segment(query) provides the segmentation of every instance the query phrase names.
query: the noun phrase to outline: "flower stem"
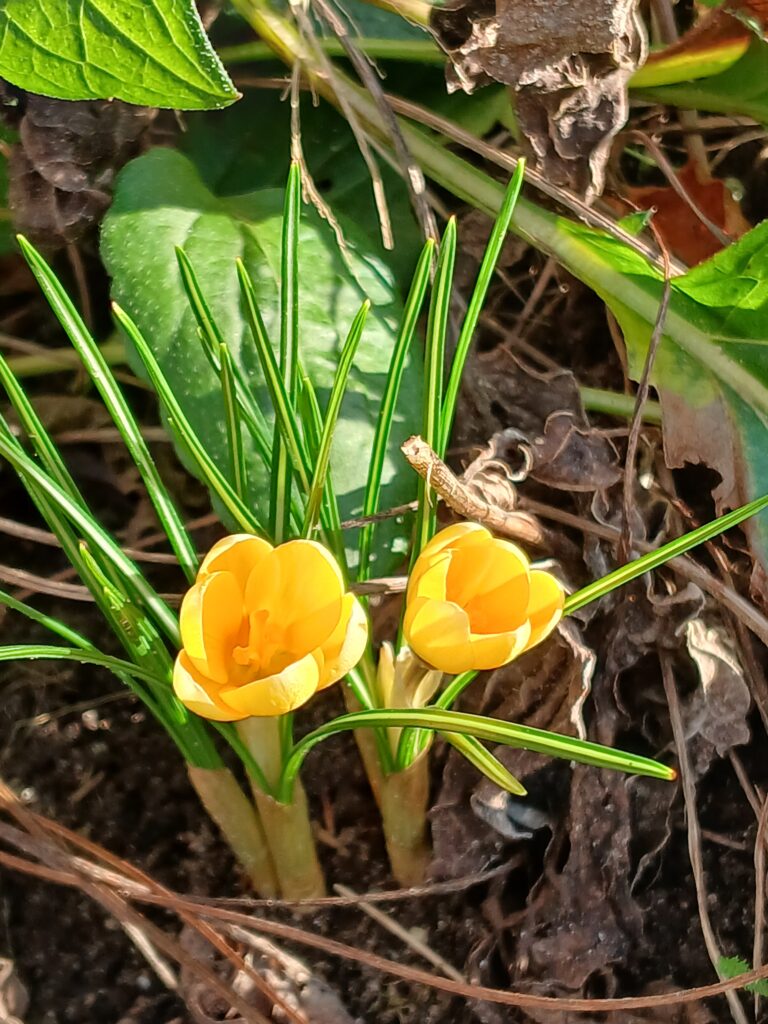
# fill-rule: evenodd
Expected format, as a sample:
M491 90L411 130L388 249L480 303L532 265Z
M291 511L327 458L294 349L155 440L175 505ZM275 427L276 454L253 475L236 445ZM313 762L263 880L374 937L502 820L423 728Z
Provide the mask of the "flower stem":
M235 856L246 872L258 894L265 898L273 898L279 895L278 881L262 823L256 811L228 769L208 769L187 764L188 777L206 811L219 828Z
M281 803L254 787L254 794L265 829L268 841L276 867L282 893L287 899L305 899L321 897L326 894L325 880L318 860L308 812L307 798L303 787L298 779L294 785L292 802L288 804Z
M326 889L323 874L318 859L308 811L306 795L300 781L296 779L291 790L290 802L282 802L275 798L283 767L283 754L285 745L281 717L254 717L238 723L237 728L239 735L260 767L271 791L267 793L255 779L250 779L253 792L265 830L267 843L271 852L283 896L290 899L314 898L325 895Z
M424 752L405 769L382 777L380 781L379 801L386 844L393 874L399 884L407 887L422 884L430 858L426 820L429 792L429 762L428 753Z

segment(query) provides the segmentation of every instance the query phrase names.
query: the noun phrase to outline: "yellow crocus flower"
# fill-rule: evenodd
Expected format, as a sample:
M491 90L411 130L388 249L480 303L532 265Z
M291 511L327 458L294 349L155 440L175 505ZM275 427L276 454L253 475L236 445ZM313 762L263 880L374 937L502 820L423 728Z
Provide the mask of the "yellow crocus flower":
M404 636L412 651L430 666L446 673L457 674L466 671L496 668L509 662L542 640L554 629L562 614L564 592L558 580L548 572L533 568L524 552L511 542L495 538L488 530L477 524L463 522L440 531L424 548L415 564L408 583L404 624Z
M293 540L274 547L266 541L249 535L231 535L217 542L201 564L194 586L186 593L181 607L180 628L183 647L174 666L173 685L176 695L189 709L206 718L231 722L253 716L277 716L297 709L319 691L341 679L361 658L367 642L368 624L363 608L353 594L346 592L341 570L330 552L312 540Z

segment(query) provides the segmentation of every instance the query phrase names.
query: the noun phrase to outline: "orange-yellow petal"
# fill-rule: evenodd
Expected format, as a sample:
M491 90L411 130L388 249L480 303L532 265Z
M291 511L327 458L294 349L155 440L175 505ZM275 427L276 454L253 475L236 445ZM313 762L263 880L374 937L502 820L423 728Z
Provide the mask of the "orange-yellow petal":
M221 684L227 683L232 648L236 644L243 622L243 600L241 590L233 574L228 572L218 572L205 577L188 591L183 600L180 612L180 629L183 647L190 660L202 674Z
M448 575L454 553L449 551L441 551L429 563L424 565L414 585L409 588L409 600L418 597L446 601L447 581Z
M515 629L524 621L529 599L528 571L530 563L522 550L510 542L493 538L489 536L488 543L459 548L452 552L450 568L447 579L447 597L464 608L469 617L473 633L496 633Z
M281 572L280 592L276 603L270 610L272 618L284 627L287 648L303 656L322 645L336 629L342 616L344 592L344 582L339 566L330 552L314 541L294 540L281 545L273 551Z
M176 659L173 674L173 689L179 700L191 711L205 718L217 721L234 721L248 716L237 712L223 702L219 696L220 686L199 672L183 650Z
M362 605L354 595L349 592L344 598L342 614L337 628L328 640L321 647L323 663L318 689L324 689L345 676L362 658L368 640L368 620Z
M512 661L520 655L526 648L530 633L530 625L526 622L516 629L502 633L483 635L472 635L470 643L471 649L471 663L470 668L474 670L486 670L498 668Z
M410 574L407 595L408 599L417 591L421 577L435 562L439 556L451 551L455 546L462 545L472 546L485 543L491 536L488 530L476 523L460 522L438 532L422 550Z
M235 534L222 538L210 550L201 564L198 574L198 578L217 572L228 572L233 574L244 593L247 581L252 572L274 549L267 541L255 536L246 534Z
M561 618L565 597L563 589L559 582L551 573L535 569L530 572L530 594L527 614L531 627L531 634L525 648L529 649L543 640L551 633Z
M237 687L223 687L220 695L222 703L230 707L239 715L261 717L282 715L297 709L313 696L317 689L320 675L318 660L312 653L287 666L280 672Z
M465 671L464 665L471 660L469 622L465 613L457 605L447 602L417 597L407 603L403 626L403 631L406 641L415 654L428 664L444 672L454 673Z
M442 672L456 674L471 670L482 670L496 668L511 661L524 650L530 634L530 628L527 622L515 630L485 635L470 633L468 616L455 604L417 598L407 608L404 623L404 636L410 647L423 661Z

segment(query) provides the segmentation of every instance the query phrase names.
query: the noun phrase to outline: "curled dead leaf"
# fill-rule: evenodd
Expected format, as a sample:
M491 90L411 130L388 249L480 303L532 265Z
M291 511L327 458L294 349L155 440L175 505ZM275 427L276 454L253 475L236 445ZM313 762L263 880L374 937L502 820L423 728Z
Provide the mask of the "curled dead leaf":
M461 88L468 92L493 80L508 85L514 90L518 120L538 168L556 183L588 195L601 194L611 139L627 120L627 82L644 59L647 43L636 0L587 0L553 4L548 0L456 0L432 9L430 27L436 39L452 60L447 72L449 90Z

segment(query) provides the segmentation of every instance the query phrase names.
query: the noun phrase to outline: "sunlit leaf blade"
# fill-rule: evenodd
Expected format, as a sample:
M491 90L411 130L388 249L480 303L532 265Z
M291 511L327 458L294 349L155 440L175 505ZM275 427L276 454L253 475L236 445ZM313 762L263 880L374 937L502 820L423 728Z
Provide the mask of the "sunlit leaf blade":
M450 218L440 245L437 268L433 285L426 336L423 415L421 435L433 450L440 446L440 425L443 395L443 380L451 295L456 253L456 218ZM415 562L422 548L429 540L434 532L436 517L436 505L432 504L426 482L420 478L419 482L417 523L415 539L412 546L411 565Z
M506 239L512 217L523 183L526 161L520 159L508 185L500 212L494 224L462 326L457 344L441 409L440 440L435 450L440 457L444 457L448 444L453 423L458 396L464 369L472 340L479 320L498 259Z
M179 247L175 248L184 290L196 320L203 349L214 372L221 378L220 346L226 343L230 356L230 365L242 418L250 433L265 467L271 466L271 432L262 412L248 387L241 369L231 357L231 353L206 300L193 267L185 251Z
M649 66L648 72L641 68L636 85L636 95L664 104L687 106L711 112L746 116L761 122L768 120L768 43L754 38L744 53L741 41L732 47L710 52L708 61L704 60L697 65L695 60L688 65L695 71L710 71L708 75L686 74L684 66L679 77L675 75L679 69L669 62L666 66Z
M231 471L235 492L242 502L247 501L247 470L242 439L242 426L240 408L237 397L231 358L226 344L222 343L219 347L220 363L220 374L231 460Z
M197 472L206 482L211 491L216 495L243 531L253 533L263 533L262 527L252 513L239 498L228 481L211 459L190 425L148 345L134 322L117 304L113 304L113 314L117 323L127 334L134 346L166 411L172 429L182 446L194 463Z
M139 600L148 594L152 596L151 608L159 615L158 622L169 637L174 641L178 635L176 621L167 607L142 577L137 567L126 559L124 563L133 566L132 570L126 573L120 563L122 553L110 536L103 531L93 516L48 432L5 360L0 355L0 379L34 448L42 466L41 478L58 489L92 530L91 538L100 538L94 549L100 558L103 570L113 583L126 587ZM73 526L73 522L58 498L40 485L40 476L36 479L17 465L16 469L36 506L56 536L71 564L82 574L83 565L78 543L83 535L82 530L78 536ZM11 452L29 465L28 457L5 421L0 415L0 434ZM100 602L101 611L110 619L109 609ZM39 464L32 462L36 470L40 471Z
M264 127L243 125L259 137L259 150L275 187L255 191L244 165L239 191L224 185L216 196L182 154L159 146L131 163L119 174L114 200L102 228L101 255L112 279L113 298L129 313L147 339L188 420L225 477L230 471L219 378L198 341L198 323L186 295L173 247L182 245L204 289L207 303L250 394L268 421L270 448L273 425L272 405L246 320L234 260L241 258L252 280L268 335L276 349L279 335L279 288L284 174L263 148ZM339 418L331 458L334 487L343 519L360 516L376 420L402 308L391 271L356 224L343 224L349 246L342 255L331 229L310 206L301 211L300 249L301 365L312 381L322 408L326 407L343 339L364 297L371 298L372 307ZM405 370L393 433L382 473L382 508L410 502L416 493L416 474L403 473L399 442L419 430L421 383L418 360L410 359ZM269 471L249 428L244 439L248 465L249 507L264 525L269 519ZM401 563L407 543L403 523L383 522L375 532L376 575L388 575ZM220 161L225 141L218 136L216 157L210 163L209 181L222 181ZM357 562L357 535L346 535L350 564ZM228 530L240 528L215 500ZM144 373L130 345L125 348L136 372ZM294 518L293 532L300 531L302 517ZM300 488L294 485L293 496L298 500ZM281 107L286 126L289 112Z
M106 668L115 674L128 676L150 684L153 686L162 685L162 681L150 671L125 660L104 654L98 650L40 644L19 644L0 647L0 663L16 660L56 660L71 661Z
M279 365L276 358L261 315L253 283L243 263L238 260L236 266L242 295L243 305L268 388L275 415L276 427L280 434L284 447L299 478L304 495L308 493L310 485L309 461L299 426L299 422ZM273 441L272 453L274 458L275 450Z
M298 234L301 200L301 172L298 164L292 163L286 189L282 226L281 249L280 306L280 353L279 368L291 412L295 415L298 401L299 364L298 341L299 318L298 285ZM293 468L290 457L284 446L281 424L276 421L272 449L271 497L270 508L272 532L276 542L284 541L289 529Z
M237 92L207 39L193 0L144 0L138 5L119 0L5 0L0 7L0 76L29 92L70 100L117 98L136 105L185 109L205 109L225 106L237 99Z
M316 463L319 454L323 427L322 415L312 383L306 374L302 374L299 401L299 415L301 420L305 442L311 463ZM346 556L341 529L341 522L338 504L331 478L326 475L322 498L322 512L323 520L327 525L326 541L332 546L341 565L346 565Z
M484 775L498 786L508 792L520 796L527 796L527 791L520 781L506 769L504 765L474 737L460 734L443 732L442 737Z
M21 250L53 311L73 344L103 400L143 480L160 522L178 559L180 565L190 581L194 579L198 562L196 552L177 509L160 477L140 429L103 355L62 286L47 263L26 239L19 235L18 242Z
M306 754L318 743L334 734L356 728L419 728L458 733L483 740L594 766L670 781L676 777L675 770L649 758L609 748L599 744L491 718L431 707L422 709L402 709L366 710L345 715L325 724L307 735L298 743L285 767L281 785L282 799L292 791L293 781Z
M566 598L563 614L570 614L632 580L662 565L670 559L682 554L750 518L768 507L768 494L734 510L650 552L597 580Z
M370 308L370 303L365 301L354 320L341 352L338 367L329 399L324 419L315 462L315 468L310 487L303 530L303 536L310 537L319 518L330 460L331 448L337 423L349 376Z
M87 639L67 625L54 617L48 615L23 602L4 591L0 589L0 604L22 615L47 629L66 641L70 645L86 649L94 647Z
M72 523L84 538L88 541L110 561L120 577L152 614L173 642L178 643L179 639L177 620L166 604L154 590L136 566L106 532L28 456L9 441L5 431L0 430L0 455L7 460L22 477L30 480L54 502L57 507Z
M379 511L382 474L407 357L415 335L428 285L434 253L435 243L430 238L424 246L416 268L393 351L380 407L371 455L362 513L363 517L370 517ZM370 557L375 523L368 523L361 528L359 542L359 555L358 578L362 582L370 577Z

